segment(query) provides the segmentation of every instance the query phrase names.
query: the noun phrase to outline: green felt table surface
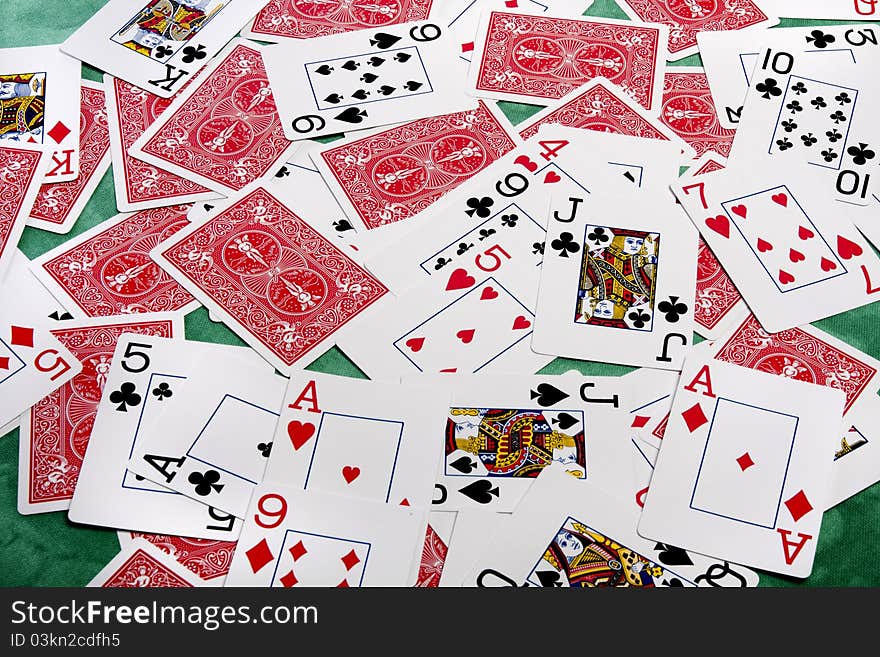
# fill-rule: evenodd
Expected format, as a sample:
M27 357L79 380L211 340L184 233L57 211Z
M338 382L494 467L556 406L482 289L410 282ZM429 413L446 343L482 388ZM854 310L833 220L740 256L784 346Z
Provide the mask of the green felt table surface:
M0 586L83 586L120 550L115 531L72 524L64 511L22 517L16 510L19 436L16 430L0 438ZM876 485L825 513L813 574L803 582L761 573L761 586L880 586L880 485ZM0 48L60 43L105 4L105 0L2 0L3 19L0 23ZM57 235L27 227L19 246L32 259L116 214L112 174L109 170L69 235ZM818 327L880 359L880 304L875 304L817 323ZM242 345L240 339L222 325L210 320L204 307L186 315L186 338L192 340ZM590 375L622 375L632 368L598 363L557 359L542 372L556 374L575 369ZM313 370L361 377L361 373L339 350L333 348L308 367ZM613 0L597 0L585 13L592 16L627 19ZM533 106L501 102L503 110L515 125L540 109ZM833 23L783 19L780 26L816 25ZM83 65L83 78L100 81L102 76L96 69ZM677 61L675 65L700 65L697 55ZM586 0L571 0L572 5L586 5Z

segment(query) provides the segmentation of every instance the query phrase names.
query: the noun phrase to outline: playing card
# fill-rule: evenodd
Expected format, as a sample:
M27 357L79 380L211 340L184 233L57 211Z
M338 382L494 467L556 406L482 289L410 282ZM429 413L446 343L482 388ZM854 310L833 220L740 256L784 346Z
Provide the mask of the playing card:
M18 509L22 515L68 509L74 491L117 340L124 332L169 338L184 335L182 318L172 313L139 315L135 318L117 316L100 319L71 320L50 331L83 365L83 370L70 381L39 401L22 416L19 450Z
M880 16L880 10L877 6L877 0L762 0L761 4L778 15L805 18L837 19L846 20L867 20Z
M415 586L422 588L438 588L440 584L457 516L456 512L435 511L430 513L423 547Z
M133 532L119 531L118 536L120 544L123 548L136 540L147 541L169 555L186 568L201 578L206 586L223 586L237 543L232 541L225 541Z
M434 8L439 5L445 5L448 0L373 0L369 2L326 2L322 0L269 0L242 32L244 36L275 43L281 43L290 39L309 39L333 34L374 28L427 19Z
M44 182L62 182L74 180L79 174L79 139L81 66L76 60L60 52L57 45L0 49L0 139L6 146L14 146L18 143L33 143L52 155L44 175Z
M431 506L434 484L433 476L439 464L440 453L434 436L449 408L449 396L442 386L416 381L407 384L375 382L310 372L300 372L291 377L274 437L264 481L281 483L309 491L320 491L427 510Z
M418 513L405 507L314 491L307 492L275 483L265 483L256 488L226 582L226 586L293 587L375 587L409 586L413 584L411 562L424 536L424 525Z
M361 230L370 230L406 219L426 209L447 193L474 176L515 147L519 141L515 130L494 103L479 102L475 109L418 120L369 135L333 142L315 154L314 163L349 218Z
M432 22L410 22L374 30L363 30L280 44L266 50L264 56L287 139L299 140L333 134L353 129L369 128L464 110L475 105L475 101L462 93L456 74L458 68L449 36L445 29Z
M107 588L188 588L206 586L205 582L196 574L179 563L173 558L149 542L139 538L131 541L123 546L121 551L85 586Z
M627 97L623 89L600 77L574 90L528 120L518 128L522 138L527 140L535 136L543 124L557 124L569 127L657 140L670 141L677 144L688 157L693 157L696 152L657 117L652 115Z
M655 110L659 107L663 80L663 67L669 30L666 26L639 22L581 18L577 19L555 18L492 10L483 15L477 34L475 52L469 74L469 89L475 96L530 103L559 99L595 77L602 76L621 87L638 104L649 110Z
M439 587L450 588L459 588L481 553L485 548L485 542L510 520L511 513L498 513L476 509L457 512L445 512L455 515L455 523L443 564Z
M0 199L0 283L2 283L7 270L16 256L17 245L24 229L27 217L40 189L42 174L49 157L33 145L2 141L0 145L0 177L3 193Z
M246 40L234 39L186 89L177 94L172 102L129 148L129 155L224 195L230 195L272 170L279 161L283 162L290 145L283 133L276 105L275 87L270 87L263 61L267 48Z
M105 75L104 82L107 93L107 118L112 156L113 174L117 208L121 213L219 198L218 194L190 180L133 157L127 151L164 112L171 102L120 79Z
M147 422L142 422L138 438L127 465L129 471L212 507L243 518L255 487L263 478L287 381L266 367L264 362L217 360L211 357L195 363L184 387L179 388L169 381L156 387L152 393L161 401L176 395L176 402Z
M112 0L84 24L60 46L62 51L111 75L165 98L171 97L220 50L267 0L215 0Z
M832 452L839 439L845 394L837 390L716 361L703 352L687 360L679 383L638 529L640 535L770 571L804 578L810 574L829 488Z
M680 209L668 203L668 194L643 192L623 200L616 196L582 195L554 199L551 208L532 346L536 352L573 358L676 370L680 369L692 337L697 255L697 235ZM620 217L612 224L603 218L616 215Z
M137 531L210 539L236 540L241 525L235 517L153 483L127 470L128 459L138 446L141 427L179 400L173 394L194 372L195 364L209 358L216 361L246 359L256 366L262 361L247 349L144 335L126 334L119 337L98 406L90 438L70 507L69 516L73 522Z
M669 27L669 40L667 46L670 60L676 60L698 53L697 34L715 31L738 31L757 26L769 27L778 23L778 18L767 13L766 9L751 0L729 0L721 4L713 0L684 0L671 2L664 0L622 0L618 5L631 19L663 24Z
M79 176L71 182L49 182L42 185L28 217L28 225L52 232L65 234L69 232L88 202L110 165L109 138L104 86L93 82L82 81L81 94L79 137Z
M694 67L667 68L664 77L663 97L660 120L693 149L695 158L711 151L725 157L730 153L735 131L723 128L720 124L706 75L701 69Z
M187 226L186 213L189 206L170 206L113 217L37 258L33 263L33 272L53 294L89 317L148 312L179 311L184 314L198 305L192 296L163 271L150 257L150 250L163 239Z
M834 459L831 469L831 480L830 489L825 508L830 508L860 492L880 480L880 436L877 432L876 418L880 412L880 403L875 395L870 395L860 401L846 416L845 425L852 423L839 442L834 452Z
M589 588L596 587L635 587L640 588L713 586L738 587L757 586L758 578L754 572L719 559L713 559L666 544L644 539L636 533L638 512L588 482L578 482L562 472L548 472L536 481L509 520L498 523L491 539L483 542L483 549L464 580L464 586L492 587L521 586Z
M387 288L359 265L296 210L278 199L260 182L240 194L226 209L216 211L201 223L193 224L157 246L152 253L153 258L244 340L280 371L289 373L295 366L304 366L330 346L337 331L388 294Z
M872 302L880 288L875 286L880 279L880 263L844 213L845 206L834 201L816 183L818 172L807 166L774 167L750 161L749 166L711 173L689 183L671 185L673 190L708 244L764 328L773 333L805 324Z

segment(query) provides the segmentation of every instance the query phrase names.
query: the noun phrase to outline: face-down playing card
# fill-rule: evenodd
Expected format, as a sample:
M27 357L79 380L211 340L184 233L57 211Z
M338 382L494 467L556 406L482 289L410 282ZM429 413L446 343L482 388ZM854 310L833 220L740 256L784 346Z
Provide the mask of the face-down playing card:
M27 218L40 189L43 169L48 157L34 145L27 144L23 145L0 141L0 171L2 171L4 196L0 204L0 281L2 281L17 252L17 245L24 229Z
M674 400L639 527L640 535L779 573L805 578L810 574L830 483L831 455L840 438L845 394L838 390L792 380L710 359L704 350L687 361Z
M206 586L206 582L194 572L185 567L159 548L142 538L138 538L123 545L121 551L85 586L105 588L186 588Z
M411 586L416 578L412 563L421 546L424 535L424 524L419 513L401 506L314 491L305 491L267 481L256 489L248 509L244 528L226 582L226 586L292 587L372 587Z

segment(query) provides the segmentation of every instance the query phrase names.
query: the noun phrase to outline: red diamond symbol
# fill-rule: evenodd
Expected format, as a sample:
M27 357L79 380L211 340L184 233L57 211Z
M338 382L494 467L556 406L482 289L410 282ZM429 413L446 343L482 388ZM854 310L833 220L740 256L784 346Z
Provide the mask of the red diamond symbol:
M59 121L47 133L55 142L60 144L61 142L71 131L66 125Z
M643 428L650 420L650 416L641 416L637 415L634 419L631 426L633 428Z
M699 403L698 403L685 411L681 414L690 432L692 433L699 428L708 422L708 421Z
M297 544L288 549L294 561L296 561L306 554L307 550L302 541L299 541Z
M9 365L10 359L7 357L0 357L0 370L7 370L9 369Z
M34 329L16 326L11 326L11 340L12 344L17 346L34 347L34 342L33 338L34 334Z
M287 573L287 574L280 578L280 581L285 588L290 588L296 585L298 581L294 574L292 570Z
M750 456L748 452L747 452L742 455L736 459L737 464L738 464L743 472L754 465L754 462Z
M475 48L475 44L474 42L470 42L461 45L461 49L462 53L473 52Z
M813 509L804 492L801 490L785 502L785 504L794 520L797 521Z
M401 501L400 505L403 506L410 506L410 504L407 498L405 498Z
M350 586L346 579L343 579L337 586L337 588L349 588Z
M253 572L256 573L273 560L274 556L271 551L265 538L245 552L250 564Z
M360 559L355 552L353 548L349 553L342 557L341 560L346 569L350 571L352 568L360 562Z

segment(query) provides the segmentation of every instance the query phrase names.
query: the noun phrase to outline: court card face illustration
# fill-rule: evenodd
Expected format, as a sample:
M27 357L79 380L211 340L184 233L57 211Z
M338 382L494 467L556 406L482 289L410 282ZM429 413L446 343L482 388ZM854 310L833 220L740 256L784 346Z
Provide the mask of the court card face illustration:
M266 0L144 0L138 3L127 0L112 0L81 27L60 46L62 51L103 71L166 99L173 95L224 47L253 14L265 4Z

